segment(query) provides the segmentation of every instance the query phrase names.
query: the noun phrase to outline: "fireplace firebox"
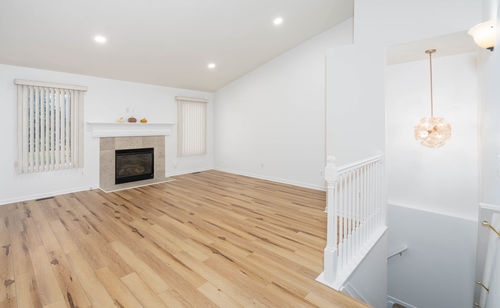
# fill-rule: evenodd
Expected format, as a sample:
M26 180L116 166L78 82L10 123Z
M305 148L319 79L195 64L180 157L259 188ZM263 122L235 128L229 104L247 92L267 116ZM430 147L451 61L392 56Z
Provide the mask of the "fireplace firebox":
M141 148L137 149L115 150L115 184L119 184L149 179L154 179L154 148Z

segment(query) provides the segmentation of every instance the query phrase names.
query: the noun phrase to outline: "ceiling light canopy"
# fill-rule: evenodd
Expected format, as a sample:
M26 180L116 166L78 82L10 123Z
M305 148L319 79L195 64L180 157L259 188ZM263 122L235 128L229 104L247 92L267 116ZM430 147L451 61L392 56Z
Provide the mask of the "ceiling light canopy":
M106 37L105 37L101 35L96 35L94 38L95 42L102 44L106 43L107 40Z
M471 28L468 32L473 38L476 44L481 47L493 51L495 45L496 35L496 22L493 20L481 23Z
M215 69L216 68L216 64L214 63L210 63L206 66L210 69Z
M414 134L415 132L415 138L420 141L421 144L427 147L435 148L443 146L446 142L451 136L451 125L445 121L445 119L441 117L434 117L433 108L433 97L432 74L432 54L436 52L436 49L431 49L424 52L429 55L430 71L430 85L431 107L431 114L430 118L425 117L421 119L419 123L415 127Z
M283 18L281 17L276 17L275 19L274 17L273 24L277 26L282 24L283 22Z

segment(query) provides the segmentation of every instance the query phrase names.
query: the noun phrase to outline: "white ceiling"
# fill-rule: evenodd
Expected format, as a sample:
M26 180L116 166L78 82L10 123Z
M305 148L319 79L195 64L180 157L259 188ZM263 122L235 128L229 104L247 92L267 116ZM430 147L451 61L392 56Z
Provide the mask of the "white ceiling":
M191 89L214 91L309 38L351 17L353 13L353 0L98 0L80 0L76 1L60 0L0 0L0 63L24 66L124 80ZM99 46L93 39L97 33L107 37L107 43ZM276 16L283 16L284 22L278 28L271 23ZM212 71L207 69L208 62L214 62L218 67Z

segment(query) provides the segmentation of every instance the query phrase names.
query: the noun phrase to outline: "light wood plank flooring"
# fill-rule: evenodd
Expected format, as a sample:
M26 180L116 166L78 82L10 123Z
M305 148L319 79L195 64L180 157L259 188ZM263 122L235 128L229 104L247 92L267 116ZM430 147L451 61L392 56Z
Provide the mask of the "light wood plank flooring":
M366 307L366 305L313 281L322 270L322 258L326 232L325 193L216 171L207 172L179 176L172 182L110 193L95 190L63 195L43 200L24 202L0 206L0 307L6 307L220 307Z

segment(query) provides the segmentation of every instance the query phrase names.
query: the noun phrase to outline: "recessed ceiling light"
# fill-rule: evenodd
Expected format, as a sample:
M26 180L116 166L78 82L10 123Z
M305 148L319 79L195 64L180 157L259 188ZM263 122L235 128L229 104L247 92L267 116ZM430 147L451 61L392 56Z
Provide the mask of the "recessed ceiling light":
M273 24L277 26L277 25L281 25L283 22L283 18L281 17L277 17L273 20Z
M106 43L107 40L106 37L105 37L101 35L96 35L94 38L95 42L102 44Z
M210 63L206 66L210 69L215 69L216 65L215 63Z

